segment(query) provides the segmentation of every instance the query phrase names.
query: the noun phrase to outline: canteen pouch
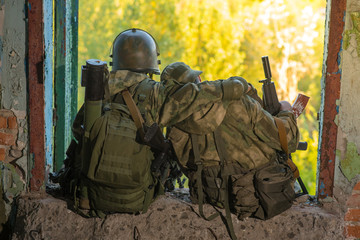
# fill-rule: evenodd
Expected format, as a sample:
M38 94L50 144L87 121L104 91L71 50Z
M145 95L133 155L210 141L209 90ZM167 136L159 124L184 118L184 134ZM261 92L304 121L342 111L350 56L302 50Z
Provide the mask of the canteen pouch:
M295 193L293 187L293 174L291 170L287 165L283 164L278 164L265 167L256 172L255 177L255 186L258 196L260 202L260 206L256 212L255 212L254 216L263 220L269 219L283 212L291 207L293 202L295 198Z

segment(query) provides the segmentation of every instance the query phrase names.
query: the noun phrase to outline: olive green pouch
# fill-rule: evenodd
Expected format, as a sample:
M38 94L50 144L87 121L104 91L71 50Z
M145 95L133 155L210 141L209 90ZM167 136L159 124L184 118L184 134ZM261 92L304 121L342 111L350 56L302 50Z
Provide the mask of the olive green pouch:
M255 177L255 186L258 196L260 202L260 206L253 216L264 220L269 219L283 212L291 207L295 198L295 194L292 183L293 181L293 174L291 170L287 165L283 164L278 164L265 167L256 172Z

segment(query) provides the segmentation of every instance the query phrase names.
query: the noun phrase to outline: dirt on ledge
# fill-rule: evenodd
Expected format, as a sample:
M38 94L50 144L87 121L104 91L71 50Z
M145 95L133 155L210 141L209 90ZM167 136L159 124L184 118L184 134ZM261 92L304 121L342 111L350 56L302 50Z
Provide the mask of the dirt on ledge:
M17 215L12 240L50 239L54 240L73 239L109 240L122 239L154 240L163 239L169 240L202 239L230 239L224 223L220 217L208 222L198 216L198 206L188 202L187 195L182 192L176 194L169 194L160 197L153 203L145 214L136 215L128 214L112 214L103 219L99 218L84 218L70 210L70 203L47 194L27 194L20 197L17 201ZM238 239L254 240L265 239L302 239L306 240L317 239L335 240L343 239L343 219L337 211L329 211L324 208L307 203L304 199L301 203L294 204L292 208L277 216L266 221L250 218L240 221L232 214L233 225ZM211 205L204 205L204 211L207 216L215 211Z

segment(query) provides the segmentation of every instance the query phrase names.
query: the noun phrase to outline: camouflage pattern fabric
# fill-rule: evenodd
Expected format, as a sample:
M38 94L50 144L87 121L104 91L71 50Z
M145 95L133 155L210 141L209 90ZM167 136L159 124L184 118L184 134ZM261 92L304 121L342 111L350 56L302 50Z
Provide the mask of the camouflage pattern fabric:
M202 110L204 106L211 102L216 102L229 99L240 99L244 91L244 85L239 81L233 81L236 79L232 79L221 81L205 82L197 84L192 83L182 84L176 81L164 82L157 82L148 78L145 74L133 72L125 70L120 70L110 73L109 82L109 90L111 97L128 88L141 112L145 115L145 120L147 124L151 124L155 122L161 127L169 126L182 121L197 112Z
M178 159L185 169L195 170L196 168L192 151L192 146L191 139L189 134L199 134L199 150L205 167L219 165L219 158L212 133L216 128L220 129L221 136L224 142L227 163L237 163L245 170L257 168L264 165L269 162L277 160L277 150L281 150L281 146L276 125L273 117L261 107L260 103L245 93L237 95L238 100L225 100L214 102L201 102L201 110L193 112L174 125L169 135ZM286 130L289 147L289 152L295 152L299 139L299 132L294 115L288 111L282 111L277 115L284 123ZM165 96L168 90L177 91L175 85L179 88L183 88L189 84L196 85L189 82L195 79L183 79L181 83L170 75L174 68L166 68L162 74L161 82L165 85ZM238 77L233 77L227 80L221 80L215 82L222 82L238 80L244 85L246 90L248 85L245 79ZM182 103L187 101L187 97L185 94L182 99L178 96L177 101ZM197 85L201 85L212 82L204 82ZM255 91L252 86L251 95Z

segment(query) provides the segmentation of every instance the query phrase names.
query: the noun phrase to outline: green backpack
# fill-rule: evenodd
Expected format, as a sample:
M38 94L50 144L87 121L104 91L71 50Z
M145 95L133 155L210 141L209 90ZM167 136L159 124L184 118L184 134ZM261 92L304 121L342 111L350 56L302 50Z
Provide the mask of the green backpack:
M156 194L159 190L159 185L157 180L152 174L150 168L153 157L150 147L136 142L137 129L134 122L130 117L130 113L126 105L115 103L109 103L103 108L104 114L94 122L89 135L89 146L81 146L90 154L82 154L83 158L82 163L82 172L79 180L76 184L78 189L74 191L75 200L75 205L79 205L80 208L95 210L97 216L100 212L104 213L121 212L132 213L145 212Z

